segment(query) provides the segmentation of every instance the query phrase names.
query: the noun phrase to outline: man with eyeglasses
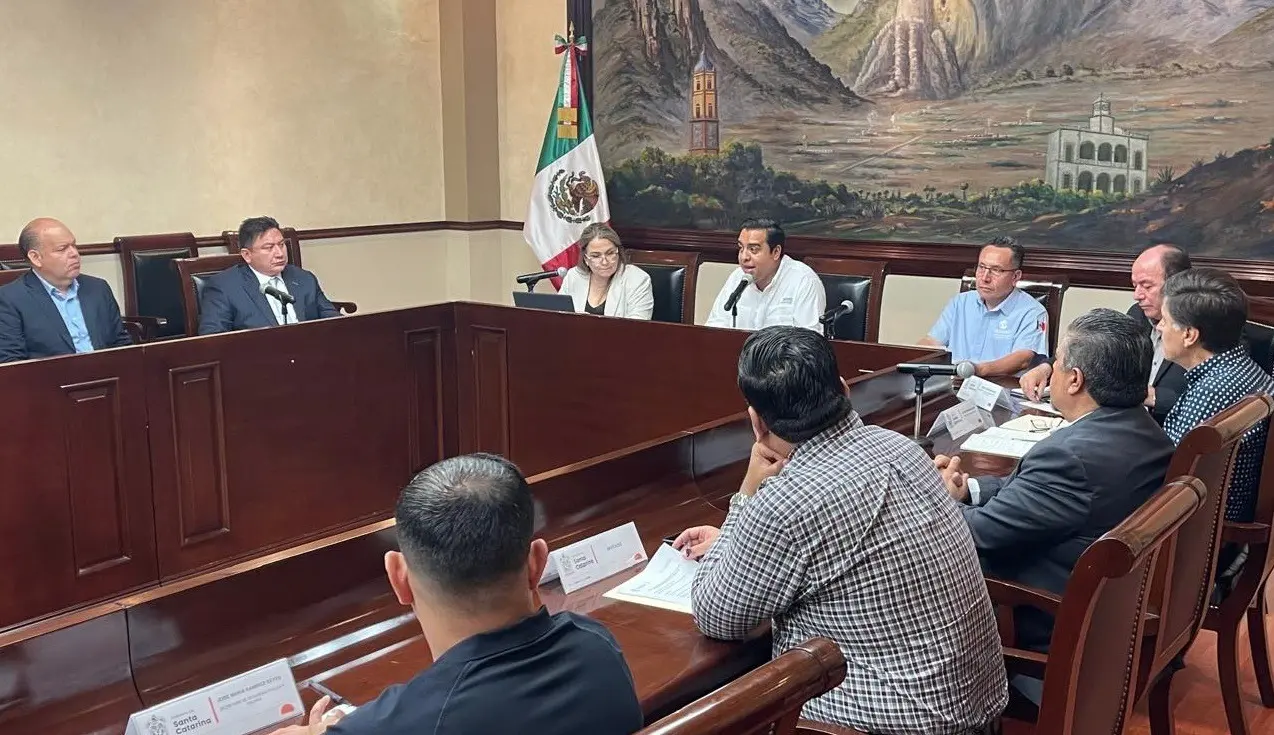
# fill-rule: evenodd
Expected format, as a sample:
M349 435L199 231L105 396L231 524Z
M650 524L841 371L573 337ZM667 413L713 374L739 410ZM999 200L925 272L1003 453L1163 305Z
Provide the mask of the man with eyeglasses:
M949 301L934 326L920 344L947 348L955 362L968 361L975 363L977 376L986 378L1015 375L1029 368L1037 356L1048 357L1048 317L1046 309L1030 295L1016 287L1021 275L1024 247L1008 236L992 239L981 250L976 271L975 290L961 293Z

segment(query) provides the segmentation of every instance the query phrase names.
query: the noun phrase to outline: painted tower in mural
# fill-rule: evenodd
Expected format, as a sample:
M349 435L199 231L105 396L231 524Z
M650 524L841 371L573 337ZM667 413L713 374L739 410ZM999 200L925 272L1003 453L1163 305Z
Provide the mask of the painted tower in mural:
M1148 136L1127 131L1115 125L1110 102L1102 97L1095 101L1087 127L1061 127L1050 136L1046 156L1045 182L1057 190L1072 189L1089 192L1141 194L1146 185L1148 168Z
M699 59L693 70L692 77L690 108L690 135L689 152L701 154L719 154L720 140L717 87L717 73L705 47L701 52Z

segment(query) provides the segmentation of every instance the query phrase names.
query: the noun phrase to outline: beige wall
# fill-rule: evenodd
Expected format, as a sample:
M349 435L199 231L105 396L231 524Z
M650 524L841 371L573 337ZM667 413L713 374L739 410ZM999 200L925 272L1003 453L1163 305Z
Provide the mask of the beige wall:
M109 241L115 235L173 231L213 234L252 214L267 213L300 228L446 219L523 219L561 61L552 51L553 36L565 32L562 0L43 0L1 3L0 95L14 102L0 119L0 151L10 171L0 184L0 232L16 233L30 217L47 214L64 218L83 242ZM539 268L518 231L448 232L307 241L304 264L319 275L330 297L358 302L364 312L460 299L510 303L514 275ZM958 284L954 279L890 277L885 286L881 340L911 343L925 332ZM1128 294L1074 288L1067 294L1064 321L1097 304L1125 308ZM702 322L732 266L709 263L700 272L696 320ZM84 272L105 278L122 295L121 268L117 256L87 256Z
M1 3L0 98L10 101L0 119L0 157L7 162L0 205L0 231L15 234L29 218L47 214L65 219L82 242L106 241L118 234L187 231L212 235L250 215L268 213L298 228L437 219L442 214L438 0L41 0Z

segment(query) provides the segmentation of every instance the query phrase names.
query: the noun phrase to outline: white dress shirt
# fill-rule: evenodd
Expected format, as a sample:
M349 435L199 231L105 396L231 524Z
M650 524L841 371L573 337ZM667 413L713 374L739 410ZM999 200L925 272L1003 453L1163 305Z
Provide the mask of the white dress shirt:
M258 280L263 296L268 304L278 324L294 324L298 322L294 303L287 310L285 323L281 302L277 298L264 294L264 290L267 285L272 286L282 292L290 294L289 290L280 275L270 277L250 268Z
M719 293L705 325L715 327L731 327L747 330L757 330L768 326L783 325L798 326L821 332L820 318L825 310L826 294L822 281L810 267L783 254L774 277L762 292L753 283L744 290L737 303L737 322L733 321L731 312L725 308L725 303L744 276L742 268L737 268L729 277Z

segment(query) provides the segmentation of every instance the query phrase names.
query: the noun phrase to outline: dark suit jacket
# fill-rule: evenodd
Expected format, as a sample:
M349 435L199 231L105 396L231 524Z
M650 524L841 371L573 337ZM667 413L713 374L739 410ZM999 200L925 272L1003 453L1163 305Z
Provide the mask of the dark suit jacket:
M1185 370L1177 364L1165 359L1161 364L1151 384L1155 391L1155 404L1151 411L1158 423L1162 424L1171 409L1185 388ZM1139 306L1134 303L1126 313L1133 318L1148 332L1155 328Z
M34 272L28 272L21 278L0 288L0 363L72 354L76 351L69 331L50 295ZM132 340L123 325L119 308L109 284L105 280L81 274L78 278L78 298L93 347L99 349L132 345Z
M260 281L245 262L206 279L200 299L200 314L199 335L265 327L279 326L265 295L261 292ZM300 322L339 316L339 312L324 294L315 276L310 272L290 264L279 274L296 302L288 307Z
M1062 594L1078 558L1091 543L1125 519L1160 488L1175 446L1147 411L1140 406L1124 409L1102 407L1039 442L1022 460L1009 478L978 477L980 506L962 508L987 575ZM1026 613L1018 615L1018 643L1024 647L1046 645L1051 632L1051 619Z

